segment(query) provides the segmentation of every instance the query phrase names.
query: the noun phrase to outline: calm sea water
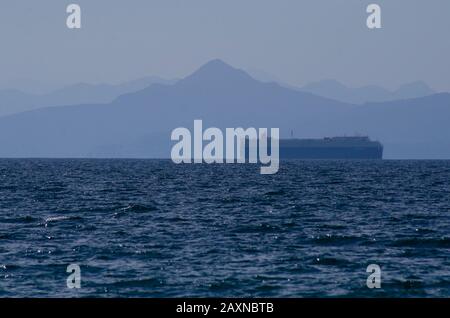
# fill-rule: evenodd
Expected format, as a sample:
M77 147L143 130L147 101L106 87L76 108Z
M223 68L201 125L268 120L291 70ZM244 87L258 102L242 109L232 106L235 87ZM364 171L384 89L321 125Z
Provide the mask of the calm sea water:
M450 161L296 161L282 163L280 172L274 176L260 175L257 165L175 165L169 161L145 160L0 160L0 296L55 297L93 296L106 297L246 296L255 297L413 297L450 297ZM72 263L80 264L83 288L71 291L66 285L66 266ZM382 269L382 288L377 290L366 288L366 266L377 263Z

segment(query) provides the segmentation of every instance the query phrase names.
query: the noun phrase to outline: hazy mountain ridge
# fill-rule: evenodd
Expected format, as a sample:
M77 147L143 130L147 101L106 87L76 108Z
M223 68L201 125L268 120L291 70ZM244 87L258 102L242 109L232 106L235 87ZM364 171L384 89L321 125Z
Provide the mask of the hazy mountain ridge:
M375 85L369 85L358 87L350 87L345 85L334 79L327 79L309 83L301 87L297 87L286 83L271 74L258 70L250 69L249 74L255 79L266 83L273 82L288 88L305 92L347 103L356 104L361 104L373 102L381 102L422 97L437 93L425 83L421 81L417 81L404 84L394 90L389 90L383 87Z
M92 103L109 103L119 96L128 93L137 91L156 83L163 83L167 84L174 83L176 80L166 80L155 76L151 76L115 85L111 84L94 84L80 83L71 85L43 94L36 94L28 93L15 89L10 89L0 90L0 116L9 115L22 112L46 107Z
M281 137L288 137L292 129L296 137L318 137L340 135L367 134L374 139L378 139L385 144L387 158L450 158L450 135L446 121L450 116L450 94L437 94L420 98L381 103L370 103L362 105L354 105L283 87L275 83L263 83L255 80L246 73L230 66L219 60L213 60L189 76L171 85L155 84L136 92L123 95L108 104L90 104L47 108L0 118L0 157L169 157L171 144L170 134L173 129L181 126L191 128L194 119L202 119L205 127L280 127Z
M436 92L431 89L428 85L423 82L418 81L405 84L393 91L374 85L352 88L346 86L334 80L326 80L318 82L311 83L299 89L302 91L309 92L318 95L349 103L357 104L361 104L373 102L382 102L422 97L435 94Z

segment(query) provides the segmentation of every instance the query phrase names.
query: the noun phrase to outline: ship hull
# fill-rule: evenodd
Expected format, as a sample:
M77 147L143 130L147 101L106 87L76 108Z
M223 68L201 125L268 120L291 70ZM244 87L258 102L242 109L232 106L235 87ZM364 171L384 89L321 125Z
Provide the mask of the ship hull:
M353 159L358 160L378 160L383 158L383 145L376 141L372 141L367 137L332 137L334 138L314 139L283 139L279 140L279 155L280 159L302 159L306 160L313 159L338 159L349 160ZM249 149L258 155L258 148L251 148L247 139L245 142L246 158L249 159ZM268 152L271 153L269 141L268 145L269 147Z
M280 147L280 159L358 159L362 160L375 159L382 159L383 152L382 149L370 147L366 148L354 148L348 147L322 148L314 147L284 148Z

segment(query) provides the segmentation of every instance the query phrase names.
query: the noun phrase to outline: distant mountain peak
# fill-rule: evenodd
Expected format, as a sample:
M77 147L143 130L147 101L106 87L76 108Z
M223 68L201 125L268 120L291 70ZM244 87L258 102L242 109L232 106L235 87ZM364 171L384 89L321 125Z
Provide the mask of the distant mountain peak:
M200 68L220 67L223 68L234 68L222 60L217 58L218 59L213 59L207 62L201 67Z
M219 83L223 84L229 82L252 81L256 81L244 71L240 69L235 68L230 65L219 59L213 59L200 67L200 68L190 75L180 81L180 83L193 82L199 82L205 85L213 83Z

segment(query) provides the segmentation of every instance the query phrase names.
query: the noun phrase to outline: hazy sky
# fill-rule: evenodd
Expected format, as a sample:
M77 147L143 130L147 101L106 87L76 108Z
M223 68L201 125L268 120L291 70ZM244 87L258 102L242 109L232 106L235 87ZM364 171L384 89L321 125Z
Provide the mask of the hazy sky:
M65 0L1 0L0 5L0 86L10 86L18 79L28 79L56 85L77 82L118 82L150 75L172 78L185 76L210 59L220 58L237 67L263 70L290 84L301 85L307 82L332 78L352 86L376 84L391 88L406 82L423 80L436 89L450 91L450 1L446 0L249 0ZM366 26L366 8L371 2L382 6L382 30L369 30ZM76 3L82 7L82 30L69 30L66 26L66 5Z

